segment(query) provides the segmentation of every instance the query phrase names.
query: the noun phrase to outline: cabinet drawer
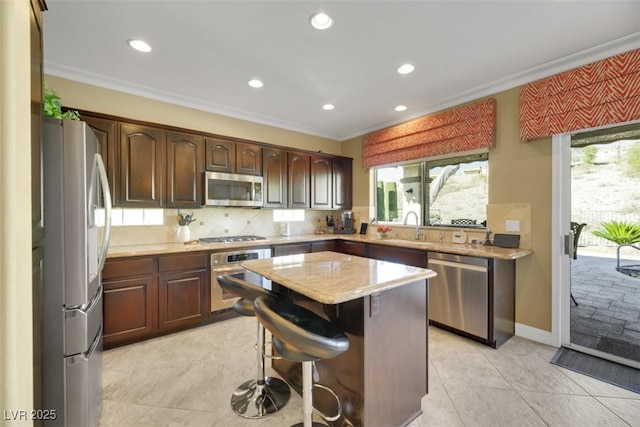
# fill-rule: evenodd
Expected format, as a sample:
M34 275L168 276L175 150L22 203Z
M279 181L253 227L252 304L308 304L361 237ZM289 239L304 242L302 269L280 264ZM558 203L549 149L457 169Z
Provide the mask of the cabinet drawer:
M129 276L148 275L152 274L153 270L153 258L141 258L140 259L108 260L105 264L102 273L102 279L105 280Z
M352 255L365 257L366 247L366 243L338 240L336 243L336 251L342 253Z
M197 253L199 254L177 255L168 256L159 258L159 272L177 271L184 270L192 270L206 268L207 262L207 255L204 253Z
M311 243L296 243L294 244L277 245L273 247L273 256L281 256L302 254L311 252Z

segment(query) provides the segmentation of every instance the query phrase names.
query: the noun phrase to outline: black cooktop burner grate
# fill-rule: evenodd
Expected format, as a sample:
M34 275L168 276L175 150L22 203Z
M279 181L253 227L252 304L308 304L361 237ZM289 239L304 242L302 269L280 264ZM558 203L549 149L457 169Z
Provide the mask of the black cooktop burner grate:
M213 243L234 242L241 242L250 241L265 240L266 238L261 236L251 235L243 235L239 236L228 236L214 237L200 238L199 240L204 243Z

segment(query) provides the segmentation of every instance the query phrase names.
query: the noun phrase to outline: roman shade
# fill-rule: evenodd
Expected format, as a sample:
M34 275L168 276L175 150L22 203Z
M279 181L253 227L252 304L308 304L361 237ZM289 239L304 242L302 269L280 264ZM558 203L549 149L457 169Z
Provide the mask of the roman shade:
M419 118L402 124L368 134L363 137L363 167L368 168L388 164L397 163L451 153L459 153L471 150L495 146L496 136L496 101L493 97L484 100Z
M519 117L521 140L526 141L552 135L636 120L640 120L640 49L636 49L562 73L521 86L520 95L520 113Z

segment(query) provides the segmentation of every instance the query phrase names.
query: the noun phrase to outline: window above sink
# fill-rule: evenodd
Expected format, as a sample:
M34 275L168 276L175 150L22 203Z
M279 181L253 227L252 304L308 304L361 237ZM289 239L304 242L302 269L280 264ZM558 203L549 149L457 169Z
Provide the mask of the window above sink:
M415 216L408 213L413 212L417 215L420 225L473 228L486 228L486 208L489 188L488 183L489 169L488 152L460 156L427 160L409 164L376 168L374 172L376 189L375 194L376 220L380 223L403 223L409 214L408 224L415 225Z

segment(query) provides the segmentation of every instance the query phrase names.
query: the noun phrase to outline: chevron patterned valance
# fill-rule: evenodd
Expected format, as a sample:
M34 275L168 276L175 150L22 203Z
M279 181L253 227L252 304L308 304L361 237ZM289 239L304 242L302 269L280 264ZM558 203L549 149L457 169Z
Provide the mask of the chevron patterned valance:
M496 136L496 101L493 97L484 100L453 109L419 118L406 123L372 133L363 137L363 166L366 168L424 158L445 154L454 153L495 146Z
M521 86L520 93L520 113L519 117L521 140L526 141L552 135L636 120L640 120L640 48Z

